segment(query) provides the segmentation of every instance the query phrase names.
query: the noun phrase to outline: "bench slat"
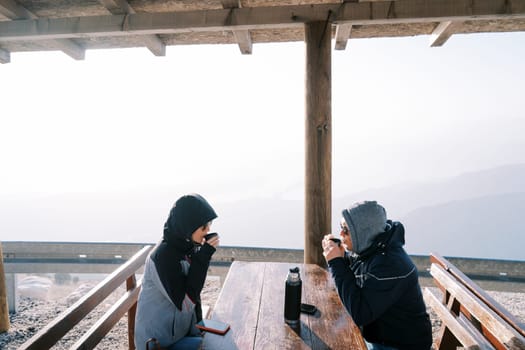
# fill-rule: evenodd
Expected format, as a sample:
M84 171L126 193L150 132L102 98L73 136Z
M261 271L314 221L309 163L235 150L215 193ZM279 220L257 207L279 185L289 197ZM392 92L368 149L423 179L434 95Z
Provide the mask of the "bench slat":
M20 346L19 350L34 350L49 349L78 323L102 301L139 269L143 265L148 254L153 246L146 246L139 251L129 260L110 275L60 315L38 332L26 342Z
M239 261L235 261L230 268L236 270L236 274L228 273L219 297L222 301L221 303L216 303L212 312L212 319L218 320L230 324L231 328L229 332L224 336L218 335L211 333L207 333L205 337L216 345L217 349L233 349L238 347L239 349L252 348L256 334L256 329L245 329L244 324L257 324L259 306L264 274L264 268L259 271L253 271L249 263ZM238 295L238 298L221 298L224 295ZM233 335L234 332L239 342L235 343ZM226 315L236 315L239 317L231 318ZM237 334L242 330L243 334Z
M467 349L472 350L482 349L486 349L479 346L478 342L476 340L469 330L465 329L458 321L441 302L435 294L429 289L425 287L425 299L427 303L431 306L438 316L442 321L442 328L444 327L448 328L461 344L463 346Z
M294 332L288 332L281 326L284 322L283 316L284 298L275 298L279 294L279 290L285 288L286 271L274 264L265 267L262 293L260 302L265 308L260 308L257 333L260 334L266 334L269 336L257 336L254 343L253 349L291 349L294 343L298 343L296 338L301 338ZM301 346L296 349L312 349L312 337L311 330L301 322L298 326L300 334L304 337L304 342L300 342ZM281 283L277 284L269 281L271 276L282 276ZM300 271L302 275L304 279L304 271Z
M308 318L307 326L311 329L312 337L312 349L346 349L345 344L349 338L353 339L352 343L361 346L352 348L353 350L362 349L367 349L360 330L354 323L352 328L349 328L346 323L340 321L341 315L332 308L328 308L324 305L316 305L321 316ZM315 300L323 300L321 295L326 293L321 286L328 286L336 290L335 284L329 274L326 274L324 269L317 266L313 268L310 266L305 266L308 272L303 274L303 285L311 287L309 288L303 288L303 302L311 304L315 304ZM346 310L337 293L333 293L326 304L339 305L346 315ZM344 334L344 338L336 336L329 339L321 340L316 334Z
M460 325L467 329L482 349L495 349L494 347L483 335L470 321L465 315L462 314L461 313L457 319Z
M94 349L96 346L105 336L111 329L137 301L141 286L139 281L139 285L135 288L125 293L101 318L69 349L72 350L83 350Z
M431 275L435 278L437 282L447 290L451 295L451 297L456 298L463 307L474 317L481 322L482 327L487 330L490 334L483 334L491 340L491 336L500 344L494 344L497 348L506 347L512 349L525 349L525 338L483 302L480 302L479 298L463 285L459 283L446 271L440 265L432 264L430 271Z
M467 276L461 271L443 257L437 253L430 253L430 261L441 266L445 270L450 273L461 283L468 289L485 303L489 307L501 317L517 331L523 336L525 337L525 330L521 325L517 318L513 315L487 293L476 284Z

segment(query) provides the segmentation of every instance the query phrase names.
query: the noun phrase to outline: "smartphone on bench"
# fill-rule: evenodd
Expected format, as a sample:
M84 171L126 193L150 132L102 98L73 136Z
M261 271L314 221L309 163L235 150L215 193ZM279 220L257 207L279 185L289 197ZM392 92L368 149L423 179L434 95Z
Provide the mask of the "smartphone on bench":
M302 303L300 305L301 312L312 315L316 313L317 311L317 310L316 306L310 304Z
M220 321L207 319L204 319L199 322L196 325L197 328L202 330L205 331L221 335L224 335L230 329L230 325L226 323Z

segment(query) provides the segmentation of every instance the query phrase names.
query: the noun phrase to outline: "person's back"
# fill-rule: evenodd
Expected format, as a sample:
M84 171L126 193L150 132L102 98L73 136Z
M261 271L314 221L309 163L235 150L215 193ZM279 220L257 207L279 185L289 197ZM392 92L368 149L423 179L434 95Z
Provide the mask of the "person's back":
M364 337L374 349L430 349L432 341L431 326L418 281L417 269L403 248L404 242L404 228L400 223L387 221L385 210L374 202L364 202L343 212L345 228L341 234L345 246L354 253L351 259L345 259L340 255L341 247L335 250L328 237L323 242L324 253L342 301L348 311L358 326L362 328Z
M141 291L138 302L138 306L136 315L135 340L135 345L137 349L143 348L147 340L154 338L161 344L170 344L175 342L190 333L190 326L196 322L195 311L194 313L195 305L187 296L183 300L180 311L172 301L164 288L155 268L155 264L149 256L145 265L145 271L142 283ZM198 333L194 331L194 336Z

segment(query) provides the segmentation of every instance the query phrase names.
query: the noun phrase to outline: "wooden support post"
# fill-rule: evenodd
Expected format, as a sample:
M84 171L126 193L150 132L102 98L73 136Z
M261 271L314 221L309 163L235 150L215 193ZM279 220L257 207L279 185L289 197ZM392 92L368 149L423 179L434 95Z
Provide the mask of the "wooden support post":
M331 232L331 173L332 169L331 152L332 145L331 98L331 23L322 21L305 24L306 58L306 99L305 110L306 114L305 137L306 152L305 161L305 242L304 259L305 263L312 263L325 267L326 263L322 254L321 240L324 235Z
M137 307L137 301L130 308L127 313L128 317L128 350L135 350L134 338L135 320L136 313ZM137 285L135 274L134 274L127 278L126 283L126 287L127 291L135 289Z
M7 300L5 277L3 262L3 258L2 245L0 241L0 333L6 332L10 327L9 316L9 312Z
M4 270L5 276L5 280L7 291L7 299L9 311L10 314L15 313L17 312L18 296L16 290L17 292L17 274L13 273L5 273L5 271Z

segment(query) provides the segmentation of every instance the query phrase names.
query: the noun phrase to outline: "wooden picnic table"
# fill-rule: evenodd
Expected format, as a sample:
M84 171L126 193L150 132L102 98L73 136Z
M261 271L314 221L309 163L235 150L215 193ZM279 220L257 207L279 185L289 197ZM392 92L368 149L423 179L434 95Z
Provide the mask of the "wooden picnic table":
M206 332L202 348L206 350L253 349L367 349L361 333L341 303L333 282L328 272L317 265L311 264L278 263L270 262L245 262L237 261L232 264L210 318L231 324L231 329L223 336ZM299 267L302 280L302 302L315 305L319 310L313 315L301 314L300 324L296 327L291 327L284 322L284 301L285 281L289 268Z

